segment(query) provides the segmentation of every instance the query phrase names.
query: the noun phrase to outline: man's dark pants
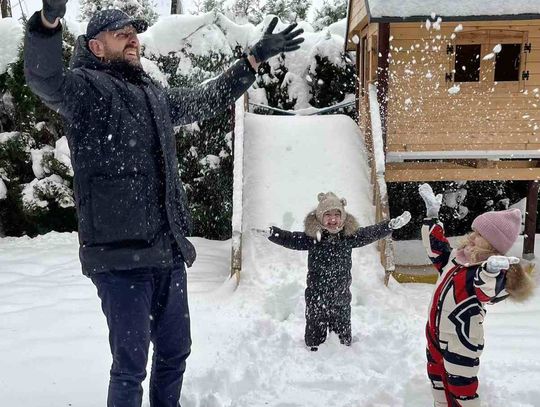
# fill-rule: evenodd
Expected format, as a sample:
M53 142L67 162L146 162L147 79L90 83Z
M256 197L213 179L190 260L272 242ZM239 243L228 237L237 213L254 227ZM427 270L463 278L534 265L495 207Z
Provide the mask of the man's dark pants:
M109 329L109 339L113 360L110 377L107 407L140 407L142 402L142 381L145 380L150 340L153 344L152 371L150 381L150 406L155 407L178 407L183 377L191 343L185 267L181 261L176 266L163 270L137 270L136 274L129 271L96 274L91 278L97 289Z

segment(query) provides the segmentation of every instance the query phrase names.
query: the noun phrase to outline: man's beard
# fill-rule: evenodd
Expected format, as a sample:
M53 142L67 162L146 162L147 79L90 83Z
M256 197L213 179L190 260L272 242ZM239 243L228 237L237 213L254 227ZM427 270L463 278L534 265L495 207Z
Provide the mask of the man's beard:
M146 76L146 75L139 60L134 61L126 58L124 54L125 50L130 47L128 47L122 52L113 53L106 49L106 54L104 58L105 63L114 71L120 73L125 79L129 81L137 84L142 82L142 78Z
M120 58L116 59L110 59L106 62L108 66L112 70L116 72L121 74L125 79L132 83L139 84L143 82L143 78L146 77L146 73L140 64L137 65L129 61L124 58Z

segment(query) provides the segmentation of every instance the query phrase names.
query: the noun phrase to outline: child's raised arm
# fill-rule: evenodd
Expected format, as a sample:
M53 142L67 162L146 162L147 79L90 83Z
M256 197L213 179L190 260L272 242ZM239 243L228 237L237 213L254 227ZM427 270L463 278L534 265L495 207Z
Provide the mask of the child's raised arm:
M390 221L386 220L377 224L359 228L351 237L352 247L356 248L364 246L381 239L391 234L393 229L390 228L389 223Z
M314 239L308 236L303 232L292 232L280 229L280 228L274 226L270 228L270 235L268 238L270 241L283 247L295 250L309 250L315 243Z
M411 220L411 214L406 210L403 214L388 221L384 221L377 224L358 229L352 237L352 247L354 248L361 247L383 238L391 234L393 230L398 229L406 225Z
M436 268L440 273L449 261L449 257L452 249L445 235L443 224L438 219L439 210L442 202L442 195L435 196L430 185L426 183L419 186L419 192L425 203L427 216L422 227L422 240L428 256Z

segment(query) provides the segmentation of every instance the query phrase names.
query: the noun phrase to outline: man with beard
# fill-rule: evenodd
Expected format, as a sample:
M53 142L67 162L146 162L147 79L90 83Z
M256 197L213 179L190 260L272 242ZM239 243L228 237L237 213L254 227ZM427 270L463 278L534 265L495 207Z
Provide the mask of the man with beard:
M82 270L95 284L109 328L109 339L113 360L110 376L108 407L140 407L150 341L154 346L150 384L150 406L155 407L178 407L186 359L190 352L190 325L184 264L191 266L195 259L195 249L187 239L191 226L185 194L179 177L173 126L208 118L224 110L247 90L254 81L257 65L278 53L297 50L303 39L294 24L279 33L273 33L278 19L272 21L260 40L250 48L248 54L217 78L193 89L174 88L164 89L150 80L141 67L138 35L148 27L145 21L131 18L121 11L112 9L97 12L89 22L86 33L78 38L69 70L62 64L62 27L59 20L65 15L67 0L43 0L43 10L34 14L28 22L25 44L25 73L28 85L48 106L63 115L74 172L74 181Z

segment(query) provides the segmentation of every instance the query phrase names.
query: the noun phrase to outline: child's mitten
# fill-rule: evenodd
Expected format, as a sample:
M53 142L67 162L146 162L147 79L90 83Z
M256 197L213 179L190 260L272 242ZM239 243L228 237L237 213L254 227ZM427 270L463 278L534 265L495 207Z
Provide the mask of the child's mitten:
M486 263L485 268L487 272L495 274L499 273L502 270L508 270L511 264L518 264L520 261L520 259L516 257L511 257L496 255L489 257Z
M250 229L253 234L261 236L266 238L270 236L271 236L272 230L272 228L270 227L265 229L253 228Z
M411 217L411 216L410 212L406 211L404 211L401 215L395 218L391 219L388 225L391 229L396 230L394 229L399 229L404 226L410 221Z
M435 195L430 185L426 183L419 186L419 193L425 203L426 209L426 213L427 217L438 217L440 208L442 203L442 198L443 198L442 194Z

